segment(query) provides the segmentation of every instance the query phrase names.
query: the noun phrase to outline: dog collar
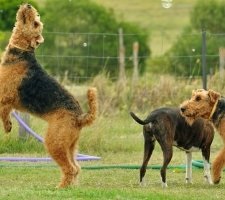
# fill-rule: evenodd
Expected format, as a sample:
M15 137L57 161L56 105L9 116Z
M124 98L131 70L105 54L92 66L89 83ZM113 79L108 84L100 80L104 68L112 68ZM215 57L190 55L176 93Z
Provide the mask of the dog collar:
M15 48L20 50L21 51L30 52L34 52L34 48L32 47L30 47L27 49L22 48L16 45L11 43L10 46L14 47Z
M217 105L219 101L219 100L218 98L214 105L209 117L209 121L210 120L215 112L215 111L217 107Z

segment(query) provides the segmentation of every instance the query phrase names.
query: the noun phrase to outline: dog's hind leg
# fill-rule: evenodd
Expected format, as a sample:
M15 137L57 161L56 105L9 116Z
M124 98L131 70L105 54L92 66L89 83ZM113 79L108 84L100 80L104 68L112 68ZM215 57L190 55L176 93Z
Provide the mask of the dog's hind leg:
M186 183L192 183L192 153L190 152L186 152L186 174L185 179L186 177Z
M62 178L60 183L58 187L61 188L71 185L75 183L75 178L78 174L79 170L71 158L71 154L70 147L78 136L75 135L74 130L72 130L72 126L70 129L70 124L69 120L64 124L58 123L56 122L49 125L48 131L45 138L45 144L48 151L51 156L60 167L61 169L62 174Z
M160 145L163 152L163 164L160 171L162 184L162 188L166 188L167 187L166 176L166 171L167 167L171 160L173 153L172 144L169 144L168 141L162 140L158 140Z
M210 163L206 160L203 158L204 170L204 176L207 182L207 183L212 184L213 184L210 171Z
M78 182L78 174L79 174L81 170L80 166L76 160L75 158L74 160L76 146L77 140L75 140L71 145L69 150L70 152L70 156L71 162L76 170L76 174L74 175L75 177L75 184L79 183Z
M143 161L142 165L140 169L140 182L142 186L144 185L144 181L143 179L145 175L147 166L150 159L153 151L155 147L155 138L153 134L149 131L147 131L149 127L146 127L147 125L143 127L144 141L144 154Z
M210 146L203 149L202 150L202 154L204 169L204 177L206 181L210 184L213 184L210 171L210 165L209 161L210 157L210 147Z
M218 130L223 141L224 145L217 155L212 164L212 176L213 182L214 184L218 184L220 181L221 177L221 173L225 164L225 118L222 118L219 125Z
M67 149L62 146L58 145L54 147L53 148L52 144L50 148L49 145L46 145L49 153L50 153L51 156L60 167L61 168L62 176L61 182L58 187L59 188L63 188L75 183L75 177L77 173L77 169L74 166L69 157L70 156L68 151L67 150Z
M212 170L213 182L214 184L218 184L220 181L221 177L221 173L225 164L225 147L223 147L218 154L217 154L215 159L212 164Z

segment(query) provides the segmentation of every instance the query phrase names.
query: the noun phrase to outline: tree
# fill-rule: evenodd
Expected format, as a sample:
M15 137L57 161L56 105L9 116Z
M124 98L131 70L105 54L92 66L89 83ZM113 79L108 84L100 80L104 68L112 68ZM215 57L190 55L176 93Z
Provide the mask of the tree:
M165 55L168 59L169 72L175 73L178 75L192 76L193 75L201 75L201 59L202 39L201 32L203 27L207 33L207 55L211 55L207 57L207 73L209 73L210 68L215 70L215 68L218 64L219 61L218 56L219 48L224 46L225 42L225 37L221 33L225 33L225 26L222 22L225 17L225 1L211 0L207 1L199 0L196 4L191 13L191 25L188 27L186 27L171 49ZM219 34L220 35L214 35Z
M11 31L14 25L16 17L16 13L20 4L21 4L25 1L19 0L0 0L0 30L3 31ZM28 2L34 6L34 7L38 9L37 4L35 2L31 1Z
M45 5L46 12L42 20L44 23L44 31L45 43L41 45L38 51L39 55L49 55L48 57L40 56L45 67L51 72L55 74L61 74L66 71L68 71L69 76L94 76L104 69L107 72L112 76L117 76L118 72L118 29L121 27L124 33L129 33L130 35L124 38L127 57L132 56L132 46L134 41L138 41L140 45L140 55L149 55L150 51L147 45L147 33L136 25L124 22L117 22L112 11L108 11L103 7L96 4L89 0L75 1L72 0L68 1L55 0L53 1L48 1ZM143 72L145 64L146 57L139 59L141 69ZM132 68L132 60L127 58L126 62L128 70Z
M209 0L207 1L203 0L199 0L196 4L192 12L191 13L191 24L194 30L200 30L203 28L212 33L220 33L225 31L225 25L223 22L225 14L225 3L224 1L216 0Z

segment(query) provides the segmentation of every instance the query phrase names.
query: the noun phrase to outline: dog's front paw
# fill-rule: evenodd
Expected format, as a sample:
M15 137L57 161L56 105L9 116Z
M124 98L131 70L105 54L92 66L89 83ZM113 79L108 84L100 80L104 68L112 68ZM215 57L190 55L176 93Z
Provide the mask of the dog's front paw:
M213 180L212 182L211 176L209 176L205 175L204 178L206 183L207 183L211 185L213 185Z
M187 183L185 184L192 184L192 180L190 178L186 178L185 182Z
M12 127L12 123L9 119L8 121L4 123L4 128L6 133L9 133L11 131Z
M146 182L143 180L139 183L141 187L146 187Z
M162 182L162 188L164 189L168 187L167 183L166 182Z
M220 182L221 177L220 177L216 180L215 178L213 181L214 184L219 184Z

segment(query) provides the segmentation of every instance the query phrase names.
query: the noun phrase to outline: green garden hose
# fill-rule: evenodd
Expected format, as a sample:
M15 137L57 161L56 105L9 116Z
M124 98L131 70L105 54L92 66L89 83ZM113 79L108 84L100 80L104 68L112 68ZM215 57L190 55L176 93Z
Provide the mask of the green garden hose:
M82 166L81 168L85 170L96 170L113 169L139 169L142 167L139 165L129 165L125 164L127 165L105 165L87 166ZM24 162L23 165L14 164L8 163L2 163L4 162L0 163L0 167L56 167L56 165L44 164L43 165L39 164L32 164L24 165ZM193 160L192 162L192 166L195 168L203 168L203 161L197 160ZM183 164L181 165L171 165L167 166L167 169L185 169L186 167L187 166ZM162 166L160 165L151 165L147 166L147 169L161 169Z

